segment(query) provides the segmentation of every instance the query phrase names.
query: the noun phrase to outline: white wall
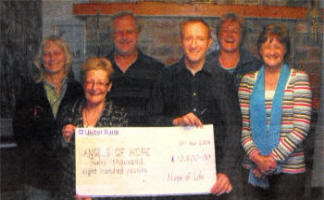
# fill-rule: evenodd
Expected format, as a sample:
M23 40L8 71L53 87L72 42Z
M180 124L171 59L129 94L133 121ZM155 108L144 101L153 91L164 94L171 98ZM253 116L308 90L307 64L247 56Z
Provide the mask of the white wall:
M81 66L85 59L85 47L84 29L85 22L81 19L73 16L72 11L74 3L83 3L90 2L87 0L42 0L42 15L43 19L42 23L43 27L43 38L53 34L56 26L56 33L54 34L59 34L63 29L64 31L63 38L68 42L71 52L74 54L72 66L76 79L80 80L80 75L79 70Z

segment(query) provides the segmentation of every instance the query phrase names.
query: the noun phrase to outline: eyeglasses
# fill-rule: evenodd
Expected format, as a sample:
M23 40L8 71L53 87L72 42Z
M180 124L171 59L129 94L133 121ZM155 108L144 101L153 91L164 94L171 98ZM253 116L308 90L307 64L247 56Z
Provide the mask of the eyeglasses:
M93 86L98 85L96 86L102 87L106 86L110 83L108 82L109 83L98 81L99 82L92 81L85 81L85 86Z

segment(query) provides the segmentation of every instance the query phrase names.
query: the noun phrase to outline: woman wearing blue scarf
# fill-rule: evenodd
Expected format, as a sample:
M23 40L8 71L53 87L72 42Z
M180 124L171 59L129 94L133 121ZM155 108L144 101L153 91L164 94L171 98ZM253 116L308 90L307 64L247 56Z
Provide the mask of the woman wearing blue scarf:
M258 42L258 49L264 64L259 70L245 75L242 79L239 90L239 97L243 120L241 141L247 157L244 167L249 169L246 176L248 182L247 193L248 199L269 199L273 200L280 199L303 199L304 194L305 176L304 177L305 168L303 142L309 130L311 114L311 91L308 76L305 72L296 69L290 68L285 61L289 55L290 46L290 42L287 28L281 24L270 24L265 27L259 37Z

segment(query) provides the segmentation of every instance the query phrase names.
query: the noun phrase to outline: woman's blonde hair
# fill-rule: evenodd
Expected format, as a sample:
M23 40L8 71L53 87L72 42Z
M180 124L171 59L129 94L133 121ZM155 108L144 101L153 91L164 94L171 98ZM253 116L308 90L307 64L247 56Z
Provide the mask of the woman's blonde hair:
M89 57L82 66L81 69L81 77L83 82L84 82L86 77L86 73L91 70L103 70L107 72L107 80L111 81L111 79L110 78L113 72L113 68L111 62L105 57Z
M37 69L36 72L32 72L33 79L37 82L39 82L43 80L43 74L45 70L43 64L43 53L45 44L49 43L47 42L52 42L54 43L62 49L63 49L65 57L64 72L66 76L69 72L71 67L72 61L72 54L69 48L67 43L63 38L58 36L53 35L48 37L43 40L41 46L37 55L34 60L34 63Z

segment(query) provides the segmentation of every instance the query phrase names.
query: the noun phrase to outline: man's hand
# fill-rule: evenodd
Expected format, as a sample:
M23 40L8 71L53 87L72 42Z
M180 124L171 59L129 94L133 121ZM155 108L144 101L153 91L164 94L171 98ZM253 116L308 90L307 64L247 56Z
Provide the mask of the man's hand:
M90 197L82 197L78 195L75 196L76 200L92 200L92 198Z
M70 142L72 136L75 131L76 126L75 126L72 124L68 124L64 126L62 130L63 138L64 138L66 142Z
M211 193L213 193L217 195L218 196L222 195L224 193L230 193L232 190L232 186L229 179L226 174L220 173L218 173L217 176L217 180L215 184L213 186L211 190Z
M177 118L173 119L173 124L175 125L182 126L186 125L200 127L202 128L203 127L203 123L201 121L194 113L190 112L191 113L188 113L180 117L175 117Z

